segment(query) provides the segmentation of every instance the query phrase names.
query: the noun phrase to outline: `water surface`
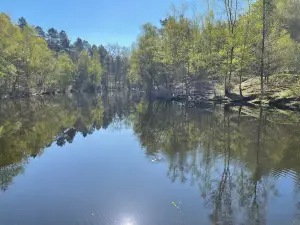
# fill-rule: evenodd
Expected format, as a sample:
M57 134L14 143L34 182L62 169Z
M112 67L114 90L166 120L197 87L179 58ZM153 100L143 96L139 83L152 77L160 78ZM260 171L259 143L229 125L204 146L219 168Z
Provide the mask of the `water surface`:
M295 112L280 112L272 109L239 107L228 108L218 105L191 105L180 103L148 102L127 94L112 94L104 96L63 96L0 102L0 225L61 225L82 224L149 225L242 224L300 224L300 178L300 136L299 115Z

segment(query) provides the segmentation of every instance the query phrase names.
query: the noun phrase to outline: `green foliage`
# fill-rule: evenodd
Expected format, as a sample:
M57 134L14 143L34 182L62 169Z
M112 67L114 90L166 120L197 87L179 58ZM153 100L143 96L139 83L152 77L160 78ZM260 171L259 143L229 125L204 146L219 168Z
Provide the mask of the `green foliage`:
M57 67L58 65L58 73L60 77L60 80L59 80L61 87L67 87L68 85L72 85L73 82L75 78L76 68L73 62L67 54L61 54L58 58Z
M77 65L77 73L78 75L77 79L78 85L82 85L84 83L89 86L91 85L98 84L100 81L102 73L102 68L100 62L100 58L99 54L95 50L92 57L90 57L87 51L83 50L80 55Z
M28 25L26 19L23 17L22 17L18 19L18 25L21 29L25 29L23 28L26 27Z
M158 70L158 65L155 60L155 53L157 49L157 45L156 43L158 35L158 31L156 27L146 23L143 27L143 35L139 38L138 43L138 49L133 50L130 61L130 66L129 79L132 81L139 81L139 80L143 81L145 85L148 90L152 90L153 86L153 82L157 86L159 77ZM140 75L141 77L143 79L140 79Z
M75 51L71 51L70 41L65 31L58 32L55 28L48 29L47 36L41 27L30 27L24 18L20 18L18 25L14 25L6 14L0 13L0 20L0 97L4 94L29 94L35 92L45 92L57 90L63 90L70 85L77 85L77 88L81 88L81 84L86 84L96 86L100 84L102 72L101 59L96 46L93 52L88 52L90 49L88 42L78 39L75 45ZM74 53L79 57L72 57ZM78 53L76 50L83 49Z
M101 79L101 76L103 71L102 67L100 63L100 56L96 49L93 50L92 58L89 65L88 70L91 82L95 83L99 83Z
M79 77L78 81L81 83L88 79L88 70L90 62L90 59L88 54L84 49L80 54L80 56L78 60L77 67L78 77Z
M265 18L262 13L264 0L240 4L232 1L224 0L221 7L216 6L215 10L224 10L225 19L217 20L212 10L207 11L200 21L197 17L190 18L180 12L185 10L176 10L161 22L161 27L156 27L150 24L145 24L131 55L129 79L133 82L139 82L143 84L145 89L151 91L148 86L164 87L171 90L176 86L184 84L187 94L191 87L194 87L197 81L204 80L208 81L217 80L219 84L223 83L227 92L236 84L241 84L244 80L262 74L266 78L275 74L290 70L294 73L299 73L299 35L297 29L299 17L294 11L300 11L300 2L296 0L289 0L290 5L286 5L285 1L277 0L270 0L266 5ZM261 36L264 23L266 28L264 37ZM264 39L265 47L262 54L262 39ZM260 66L263 57L264 67ZM242 9L242 5L247 7Z

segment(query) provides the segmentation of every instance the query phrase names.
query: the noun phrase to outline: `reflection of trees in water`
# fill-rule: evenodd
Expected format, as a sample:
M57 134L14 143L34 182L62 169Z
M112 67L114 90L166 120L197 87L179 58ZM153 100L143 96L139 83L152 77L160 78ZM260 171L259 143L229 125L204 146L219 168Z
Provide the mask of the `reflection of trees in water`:
M12 182L12 178L18 174L26 163L20 163L30 156L35 157L42 154L44 149L50 146L54 141L58 146L62 146L68 143L72 143L76 135L80 134L84 137L91 134L96 130L107 128L112 122L115 117L122 119L129 117L130 109L134 103L128 95L116 96L109 95L101 97L91 95L75 95L73 96L61 96L49 98L25 99L17 101L0 101L0 125L2 130L0 140L0 165L2 180L1 186L6 187Z
M226 130L225 135L227 141L225 145L226 152L224 154L224 168L217 188L213 190L211 197L209 200L213 206L213 211L211 218L214 223L223 224L232 224L236 221L240 220L247 224L266 224L265 217L268 192L272 192L273 191L267 176L262 177L260 169L260 153L261 149L263 120L262 115L262 110L261 108L259 122L257 126L257 138L256 161L251 170L245 170L243 165L239 166L235 165L235 162L231 162L234 158L231 159L231 141L230 118L224 119L225 129ZM243 216L244 215L243 219L237 217L240 210ZM238 128L240 125L238 119Z
M246 224L264 224L266 207L269 195L277 193L273 182L282 175L291 177L295 182L295 195L299 189L300 173L299 159L300 131L297 123L287 125L288 117L282 118L278 115L262 109L239 108L235 111L218 106L207 105L200 108L190 108L183 104L179 105L162 102L154 102L150 103L143 101L137 104L127 96L119 96L115 94L100 97L86 96L63 97L48 99L4 102L0 102L0 124L3 128L2 135L0 139L0 166L1 186L4 191L15 176L22 172L28 157L42 154L44 148L55 142L60 146L73 142L75 136L79 134L85 136L92 134L96 130L109 128L120 129L133 125L134 131L146 153L152 159L156 156L164 158L170 164L166 175L174 182L188 182L199 187L200 194L212 211L210 218L212 223L225 224L231 224L241 220Z
M189 181L194 185L198 185L201 195L205 200L207 206L212 207L211 219L213 223L222 224L232 224L236 221L246 224L266 224L265 215L268 196L277 195L277 191L274 184L276 178L274 171L281 176L283 171L294 171L299 178L300 171L297 162L300 158L300 139L294 138L300 131L298 124L286 124L284 119L263 109L253 109L254 117L243 113L244 109L240 107L235 111L225 109L219 106L209 106L205 109L197 109L156 102L152 103L141 102L137 107L137 112L134 118L134 130L139 139L142 146L146 151L147 155L163 154L169 161L168 177L173 181L185 182ZM244 215L242 219L240 215Z
M2 191L6 191L8 188L9 184L11 184L13 180L14 177L24 172L24 166L26 165L26 161L24 161L20 163L17 163L1 167L0 168L0 190Z

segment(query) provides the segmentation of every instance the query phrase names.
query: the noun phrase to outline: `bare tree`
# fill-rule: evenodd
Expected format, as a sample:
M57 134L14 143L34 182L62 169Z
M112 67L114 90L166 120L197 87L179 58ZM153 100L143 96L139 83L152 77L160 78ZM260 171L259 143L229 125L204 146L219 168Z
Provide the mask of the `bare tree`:
M228 29L230 37L229 39L230 41L229 50L227 56L228 54L229 59L228 72L225 76L225 81L224 85L225 89L225 95L229 95L230 89L231 78L233 71L233 67L234 51L235 47L233 43L234 38L235 40L236 32L236 27L238 18L238 0L223 0L224 5L227 18ZM227 84L227 80L228 78L228 82Z

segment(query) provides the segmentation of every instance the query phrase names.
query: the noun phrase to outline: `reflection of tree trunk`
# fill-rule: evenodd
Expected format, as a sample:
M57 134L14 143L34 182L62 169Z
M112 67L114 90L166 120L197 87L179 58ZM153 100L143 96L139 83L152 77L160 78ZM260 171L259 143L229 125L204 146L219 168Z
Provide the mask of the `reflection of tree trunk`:
M260 173L259 168L260 170L259 160L259 156L261 145L261 130L263 113L263 109L264 108L260 107L260 112L258 128L257 133L257 143L256 160L256 167L255 180L261 179L260 178Z
M148 98L151 98L152 97L153 87L153 80L149 79L148 78L147 85L147 91L146 91Z
M231 153L231 140L230 125L230 114L227 119L227 137L228 135L227 139L227 143L228 155L228 160L227 164L228 170L229 172L229 168Z
M241 106L243 105L239 106L238 115L238 127L240 123L240 119L242 108L244 106Z
M154 104L153 102L149 102L148 104L146 117L148 117L149 124L152 124L155 119L156 116L160 107L161 103L161 102L158 103L154 111L153 108L153 104Z
M224 147L225 145L224 154L224 168L218 190L218 193L215 200L215 210L214 215L218 220L219 215L223 215L222 206L223 201L225 201L224 207L225 206L226 206L225 211L226 209L226 215L232 216L231 215L232 210L231 205L231 179L230 170L231 148L231 142L230 121L230 117L226 118L226 112L224 109L224 116L223 120L224 130L224 138L227 140L224 140ZM225 220L229 219L230 220L232 218L224 218ZM230 221L225 221L225 223L229 222L230 225Z
M264 108L260 107L260 111L259 122L257 132L257 139L256 158L256 166L255 173L253 178L254 182L254 196L252 206L255 211L255 214L257 223L259 223L260 220L259 211L258 195L258 183L261 177L260 164L260 156L261 142L262 136L261 129L262 123L263 109Z

